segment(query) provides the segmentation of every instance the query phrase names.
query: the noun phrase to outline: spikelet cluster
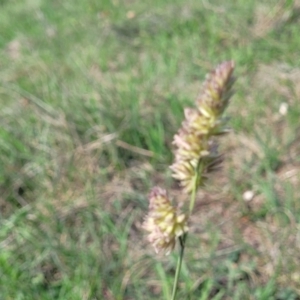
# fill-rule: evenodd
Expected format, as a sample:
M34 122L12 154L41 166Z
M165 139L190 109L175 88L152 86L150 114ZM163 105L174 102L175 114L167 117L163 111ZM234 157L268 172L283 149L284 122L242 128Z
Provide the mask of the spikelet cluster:
M212 137L226 133L226 120L222 116L225 109L232 94L231 90L234 80L232 75L234 68L233 62L224 62L208 75L203 85L200 95L196 101L196 109L186 108L184 112L185 118L180 129L174 137L173 143L175 146L175 158L174 163L170 167L172 171L172 176L180 182L184 192L190 193L204 183L207 174L215 168L220 161L220 157L218 153L217 145ZM171 252L175 245L177 238L185 234L188 230L187 221L188 217L173 206L167 196L167 191L158 187L152 189L149 198L149 210L142 227L149 232L148 239L150 243L154 246L156 252L163 250L168 254Z
M144 229L149 232L148 241L153 245L155 250L157 253L162 250L168 255L173 249L176 243L176 239L189 230L186 223L187 219L186 215L178 212L178 210L174 208L168 198L166 190L162 189L158 187L154 187L151 192L149 196L149 211L147 215L143 224Z
M231 88L234 82L232 75L234 68L233 62L229 61L221 64L212 72L208 75L202 89L200 95L196 101L196 109L188 108L185 109L185 119L182 124L182 126L174 137L173 143L175 146L175 160L171 168L173 177L179 181L185 193L190 193L195 186L199 186L203 184L206 178L206 174L215 168L218 164L220 160L220 156L218 155L217 146L213 141L212 137L226 132L225 124L226 120L222 118L222 114L227 106L232 93Z

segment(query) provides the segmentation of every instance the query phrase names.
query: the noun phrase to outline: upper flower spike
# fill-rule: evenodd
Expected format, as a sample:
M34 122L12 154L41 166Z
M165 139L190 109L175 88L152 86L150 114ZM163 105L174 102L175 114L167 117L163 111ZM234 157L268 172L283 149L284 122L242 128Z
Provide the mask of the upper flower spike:
M189 108L185 109L185 119L182 124L182 126L174 137L173 143L176 147L175 152L175 160L172 166L170 167L173 172L173 177L179 180L185 192L190 193L196 184L201 185L205 178L205 174L212 170L211 166L220 161L219 156L216 151L216 146L212 144L211 136L212 137L226 132L225 126L225 119L222 118L222 114L227 106L232 93L232 86L234 82L233 74L234 64L231 60L221 64L213 71L208 75L203 85L202 90L196 102L196 109Z
M235 80L232 74L234 70L234 61L228 61L222 63L213 71L208 75L203 85L202 90L196 102L197 107L200 112L209 116L213 113L217 116L223 113L228 104L228 102L232 94L231 88Z

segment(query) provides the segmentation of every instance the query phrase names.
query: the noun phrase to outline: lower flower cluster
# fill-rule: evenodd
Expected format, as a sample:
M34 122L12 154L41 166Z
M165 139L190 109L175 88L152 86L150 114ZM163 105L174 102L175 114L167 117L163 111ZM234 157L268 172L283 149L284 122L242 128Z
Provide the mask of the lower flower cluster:
M187 217L174 208L168 198L166 190L162 189L158 187L154 187L151 192L149 198L149 212L145 219L143 224L143 228L149 232L148 241L153 245L155 250L157 253L161 250L164 250L167 255L173 250L177 238L183 234L188 231L187 222Z

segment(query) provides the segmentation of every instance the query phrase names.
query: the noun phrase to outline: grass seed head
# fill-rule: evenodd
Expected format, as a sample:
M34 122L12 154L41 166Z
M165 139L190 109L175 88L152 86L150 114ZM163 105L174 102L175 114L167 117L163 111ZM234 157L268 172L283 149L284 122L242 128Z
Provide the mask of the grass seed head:
M196 109L185 108L185 119L182 124L182 126L174 137L173 143L175 146L175 161L170 167L172 171L172 175L175 179L179 180L184 192L191 193L195 184L199 186L205 182L206 174L213 170L211 166L215 167L220 160L216 151L217 147L213 142L212 137L223 134L227 131L225 127L226 120L221 116L227 106L232 92L231 88L234 82L232 74L234 69L234 63L230 61L221 64L207 76L206 80L203 85L202 91L196 101Z
M143 226L144 229L149 232L148 241L153 245L155 250L157 253L162 250L168 255L173 249L176 243L176 239L189 230L186 223L187 219L186 216L173 207L169 199L168 199L166 190L162 189L158 187L154 187L151 192L149 196L149 212L145 219Z

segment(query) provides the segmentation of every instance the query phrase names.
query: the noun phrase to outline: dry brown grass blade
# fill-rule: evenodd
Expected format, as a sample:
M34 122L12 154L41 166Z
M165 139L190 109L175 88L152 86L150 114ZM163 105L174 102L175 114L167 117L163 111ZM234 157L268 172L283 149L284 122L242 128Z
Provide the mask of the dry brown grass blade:
M154 155L155 154L151 151L140 148L129 144L123 141L119 140L117 140L116 143L117 146L125 149L138 154L141 155L149 157L153 157Z

